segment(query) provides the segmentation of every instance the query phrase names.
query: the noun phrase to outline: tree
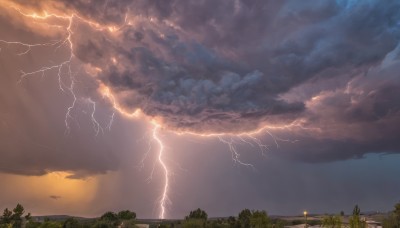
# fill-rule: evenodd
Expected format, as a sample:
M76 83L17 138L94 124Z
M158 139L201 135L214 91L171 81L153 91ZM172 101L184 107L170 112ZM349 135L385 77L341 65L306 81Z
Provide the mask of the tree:
M28 214L24 216L26 221L31 221L32 218L31 213L28 213Z
M251 211L249 209L245 209L241 211L238 216L238 219L241 225L241 227L246 228L250 228L250 219L252 215Z
M205 227L206 225L207 220L208 216L207 213L199 208L191 212L190 210L190 212L188 216L185 216L185 220L182 225L184 226L182 227L198 228Z
M9 224L11 222L12 216L12 211L11 211L7 208L5 209L4 210L2 218L1 216L0 224Z
M100 218L102 222L107 223L105 224L109 224L113 226L118 226L120 223L120 221L117 214L113 212L109 211L109 212L104 213ZM103 225L100 226L103 227Z
M360 209L357 204L356 206L355 204L354 210L353 208L353 213L351 214L356 215L358 215L359 217L360 213Z
M136 213L134 212L132 212L128 210L122 210L124 211L120 211L117 216L118 216L119 219L123 220L127 220L136 219Z
M12 218L14 220L20 220L23 218L21 218L25 211L24 212L24 208L21 204L17 204L17 206L13 209L13 213Z
M75 228L79 227L79 223L77 219L73 218L67 218L69 219L65 220L62 226L62 228Z
M17 206L13 209L13 213L11 217L12 221L12 227L14 228L18 228L22 227L22 216L24 213L25 212L23 206L21 204L17 204Z
M340 228L342 225L341 218L338 216L326 216L325 218L324 216L322 223L322 227L333 228Z
M350 228L365 228L366 226L366 222L361 220L360 215L360 209L357 204L353 209L353 213L351 218L350 216L349 222Z
M265 210L261 211L256 210L251 212L250 222L250 226L253 228L267 228L269 224L269 219Z
M116 213L110 211L105 213L100 217L101 220L108 221L114 221L118 220L118 217Z
M227 221L230 227L235 227L235 226L237 222L235 217L231 216L230 215Z
M185 217L186 220L191 219L196 219L207 220L208 216L207 213L199 208L196 210L192 211L191 210L189 215Z

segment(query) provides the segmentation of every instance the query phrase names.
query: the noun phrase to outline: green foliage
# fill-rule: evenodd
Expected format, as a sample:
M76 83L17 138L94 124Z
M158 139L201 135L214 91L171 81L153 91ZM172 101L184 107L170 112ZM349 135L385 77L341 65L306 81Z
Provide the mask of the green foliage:
M21 204L17 204L17 205L11 212L7 207L3 212L3 216L1 216L0 221L0 223L1 227L5 227L20 228L23 226L23 222L22 217L25 212L25 211L22 205ZM30 214L29 212L27 216L25 216L27 219L28 221L30 218Z
M192 219L194 219L207 220L208 216L207 213L199 208L196 210L192 211L191 210L189 215L185 217L185 220Z
M12 216L12 211L11 211L7 208L6 208L3 213L3 215L0 220L0 224L9 224L11 222Z
M119 219L117 214L109 211L109 212L104 213L100 218L101 221L99 222L98 226L102 228L107 226L105 225L108 225L108 227L111 227L120 225L121 221Z
M128 210L122 210L124 211L120 211L117 216L118 216L119 219L124 220L128 220L135 219L136 217L136 213L134 212L132 212Z
M101 220L108 221L117 221L118 219L118 217L116 213L110 211L105 213L100 217Z
M17 221L17 220L21 220L23 218L21 218L25 211L24 210L23 206L21 204L17 204L17 205L13 210L12 220Z
M227 221L227 222L230 228L231 227L235 227L240 226L240 225L236 219L235 217L231 216L230 216Z
M32 217L31 218L31 213L27 213L29 214L25 215L25 220L27 221L31 221Z
M207 225L206 227L209 228L229 228L233 227L231 226L227 223L221 220L213 220L215 221L210 221Z
M273 224L270 224L270 220L267 215L266 211L261 211L255 210L251 211L248 209L244 209L239 213L238 218L238 224L232 227L253 228L262 228L271 226Z
M250 228L250 221L251 215L252 215L250 210L249 209L245 209L241 211L238 216L238 219L241 225L241 227L246 228Z
M186 218L184 222L183 220L182 227L185 228L202 228L206 227L206 220L204 219L188 218L187 219Z
M356 206L355 204L354 210L353 208L353 213L351 214L356 215L358 215L359 217L360 213L360 209L357 204Z
M0 228L12 228L12 225L10 224L0 224Z
M108 221L100 220L99 220L91 227L96 228L113 228L116 226Z
M54 221L46 221L42 223L41 224L39 227L40 228L62 228L62 224L59 223Z
M67 218L69 219L65 220L62 226L62 228L76 228L80 227L80 225L78 221L79 220L77 220L74 218Z
M384 228L400 228L400 203L397 203L394 207L394 209L392 213L387 216L387 217L383 219L382 224Z
M338 228L342 227L342 225L341 218L338 216L326 216L325 218L324 216L322 223L322 227L334 228Z
M183 221L182 226L182 227L187 228L201 228L206 227L207 223L207 219L208 217L207 213L199 208L191 212L190 210L190 212L188 216L185 216L185 221Z
M254 212L253 210L250 219L250 224L252 228L267 228L269 224L269 219L265 210L261 211L255 210Z
M38 222L29 221L25 226L25 228L39 228L41 224L42 223Z
M285 226L285 222L282 220L275 220L273 223L272 227L277 228L284 228Z
M353 210L353 214L350 218L349 220L349 224L350 228L365 228L366 226L366 222L361 220L360 213L360 208L356 205Z
M394 213L392 213L387 216L387 217L383 219L382 224L383 228L398 228L400 227L397 221L396 217Z

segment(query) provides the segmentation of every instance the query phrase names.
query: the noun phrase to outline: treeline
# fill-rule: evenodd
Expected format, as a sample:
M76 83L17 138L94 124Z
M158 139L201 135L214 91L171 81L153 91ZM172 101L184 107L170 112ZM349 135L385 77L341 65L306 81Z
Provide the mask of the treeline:
M11 212L8 208L4 209L3 214L0 218L0 228L112 228L116 227L125 228L136 228L136 213L128 210L124 210L117 213L111 212L107 212L103 214L100 218L92 219L77 219L72 217L65 219L61 221L55 220L50 220L50 218L44 218L42 222L37 219L32 218L31 214L29 213L24 216L25 211L23 205L18 204Z
M207 217L208 217L206 212L200 209L194 210L196 211L191 211L189 215L185 217L184 221L171 222L167 222L158 225L150 226L152 228L160 227L161 228L228 228L282 228L286 226L297 225L305 223L305 219L299 220L293 220L291 221L269 217L266 211L262 210L253 210L245 209L240 212L236 217L232 216L225 218L214 219L208 220ZM309 221L308 225L321 225L321 221L317 220Z
M286 226L294 225L305 224L305 227L319 225L322 227L333 228L349 227L350 228L367 228L367 223L364 217L362 217L360 208L356 205L353 210L352 214L348 218L348 223L344 224L343 219L345 215L342 211L339 215L328 215L319 220L307 220L306 212L304 219L296 220L286 220L269 217L266 211L243 209L236 217L232 216L227 218L213 219L208 219L207 213L203 210L199 208L189 213L183 220L171 221L154 222L150 224L150 228L282 228ZM18 204L13 210L4 209L3 214L0 218L0 228L113 228L117 227L124 228L134 228L138 222L136 218L136 213L128 210L124 210L117 213L113 212L106 212L100 218L92 219L82 219L70 218L59 221L45 219L42 221L33 218L29 212L25 215L25 211L22 205ZM384 228L400 228L400 203L398 203L390 213L379 221Z

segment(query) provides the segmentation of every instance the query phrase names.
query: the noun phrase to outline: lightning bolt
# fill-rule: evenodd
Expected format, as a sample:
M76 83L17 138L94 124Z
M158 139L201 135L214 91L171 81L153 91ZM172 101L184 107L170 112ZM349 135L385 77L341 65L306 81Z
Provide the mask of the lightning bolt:
M165 210L166 204L168 200L168 196L167 196L169 185L169 171L167 166L163 159L164 150L164 146L162 140L159 138L158 131L160 127L159 125L153 122L154 127L153 128L152 136L154 140L158 144L159 148L158 160L160 165L164 171L164 177L165 181L163 190L162 195L160 201L160 211L159 218L164 219L165 217Z

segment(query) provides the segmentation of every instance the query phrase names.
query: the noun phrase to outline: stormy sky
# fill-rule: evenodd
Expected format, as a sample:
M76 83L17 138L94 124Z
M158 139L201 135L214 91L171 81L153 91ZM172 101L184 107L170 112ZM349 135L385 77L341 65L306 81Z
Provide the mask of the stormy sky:
M180 218L199 206L208 212L210 217L236 215L242 208L265 209L270 214L300 214L303 210L318 213L350 212L356 203L365 211L388 211L400 198L400 181L398 177L400 156L400 3L396 1L362 0L309 0L305 1L227 0L176 1L172 0L87 0L49 1L5 0L0 3L0 179L0 208L11 207L19 202L34 214L69 214L85 216L97 216L106 211L128 209L136 211L140 218L158 217L160 207L159 201L165 184L164 171L158 160L159 145L152 135L153 124L160 126L158 135L165 147L163 158L170 172L166 218Z

